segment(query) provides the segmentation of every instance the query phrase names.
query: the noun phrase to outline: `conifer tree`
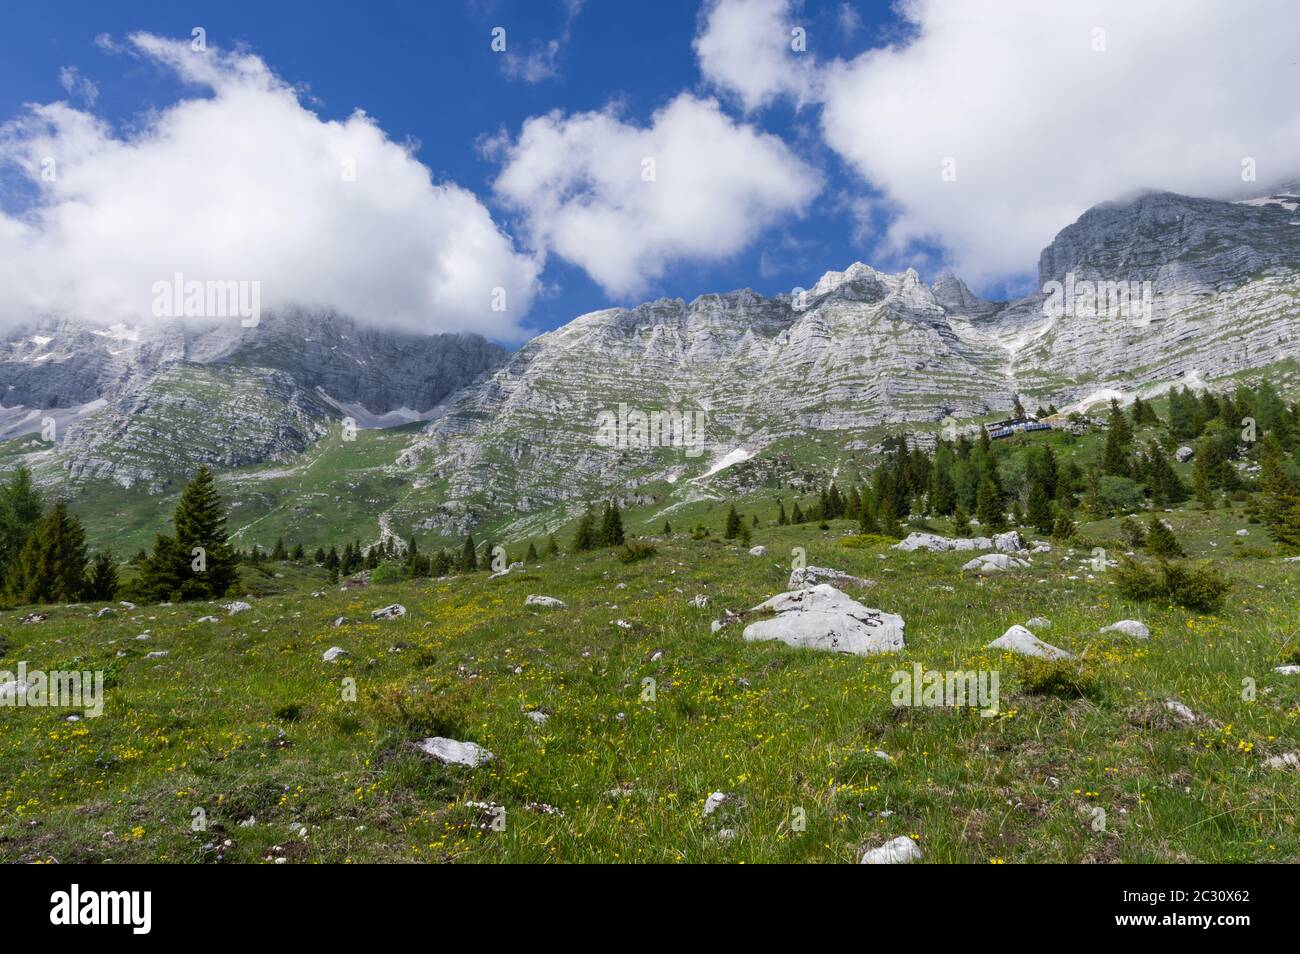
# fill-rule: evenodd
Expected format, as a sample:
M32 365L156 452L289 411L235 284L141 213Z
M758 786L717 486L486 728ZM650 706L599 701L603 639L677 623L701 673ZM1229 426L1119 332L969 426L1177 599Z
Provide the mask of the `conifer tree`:
M806 518L801 509L797 500L794 502L790 523L796 525L804 523Z
M589 551L595 548L597 544L597 538L594 514L590 505L580 519L576 529L571 549L576 553Z
M724 533L724 538L729 540L737 538L740 534L742 525L740 516L736 509L734 504L732 504L727 515Z
M867 534L879 534L881 531L880 525L872 508L865 500L860 510L859 522L858 525L860 533Z
M1185 555L1174 534L1166 524L1152 513L1147 529L1144 547L1146 551L1154 556L1165 558L1179 558Z
M546 558L549 559L559 555L560 550L553 534L549 534L545 554Z
M600 532L600 543L606 547L615 547L623 545L625 537L621 516L621 511L616 501L610 501L605 504Z
M69 512L65 501L59 500L40 520L28 535L9 577L8 596L19 604L36 603L73 602L82 599L87 589L87 559L84 531L77 517Z
M778 500L778 517L777 522L778 526L783 526L788 525L789 519L782 501Z
M157 535L153 553L142 567L135 589L142 597L153 601L207 599L225 596L238 580L237 559L227 540L224 509L210 468L202 465L183 490L173 517L174 536ZM261 551L254 545L252 559L254 563L261 561Z
M998 494L997 489L990 477L986 476L981 482L978 490L976 515L983 529L994 532L1005 530L1006 522L1002 504Z
M462 546L459 569L463 572L472 572L478 569L478 564L477 549L471 533L468 533Z
M291 559L297 562L301 562L304 558L305 554L304 548L301 543L296 543L291 554Z
M1045 488L1041 482L1035 479L1030 484L1028 499L1028 508L1027 519L1030 525L1043 534L1051 534L1054 521L1050 500Z
M971 536L971 526L970 519L963 506L959 502L955 507L952 517L953 531L956 536L965 538Z
M115 599L119 586L118 572L110 551L99 551L92 562L85 595L86 600L97 601L111 601Z
M8 570L16 561L29 535L42 516L44 506L40 493L32 486L30 470L24 465L20 465L13 471L6 485L0 488L0 587L3 587Z
M275 562L285 562L288 558L288 553L284 543L283 537L278 537L272 552L271 559Z
M1073 539L1077 531L1075 524L1069 512L1065 507L1061 507L1058 512L1052 528L1051 536L1056 540L1063 542Z
M327 557L323 547L318 547L313 556L313 562L317 565L323 565L325 562Z
M526 561L535 563L540 559L534 543L530 540L527 552L525 558Z

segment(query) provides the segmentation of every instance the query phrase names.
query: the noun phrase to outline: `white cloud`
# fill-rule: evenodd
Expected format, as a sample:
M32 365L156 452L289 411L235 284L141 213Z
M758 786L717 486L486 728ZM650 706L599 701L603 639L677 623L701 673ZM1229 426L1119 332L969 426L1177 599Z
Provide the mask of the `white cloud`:
M886 247L901 252L918 240L939 240L959 272L981 284L1032 271L1040 249L1090 205L1148 187L1223 198L1260 193L1264 185L1300 172L1300 104L1296 99L1300 17L1290 0L1261 0L1247 5L1223 0L1099 0L1085 4L1049 3L1038 0L910 0L899 8L916 30L903 45L867 52L852 62L836 64L824 71L823 133L827 141L879 190L895 212ZM1256 159L1260 184L1242 183L1242 158ZM956 181L940 181L943 158L956 159Z
M609 293L621 297L640 294L674 262L722 260L752 242L760 230L785 216L800 217L820 188L819 177L778 139L727 118L715 101L682 94L654 115L648 128L623 123L613 108L568 116L556 112L526 121L517 140L496 143L504 166L493 186L500 201L520 213L532 243L581 267Z
M573 22L580 13L585 0L563 0L564 13L560 34L556 39L534 44L526 53L520 54L511 49L510 35L507 31L507 48L502 58L502 68L507 77L533 84L557 77L559 73L558 55L571 39Z
M97 85L92 81L82 76L76 66L65 66L60 68L60 82L69 96L83 100L87 106L93 107L98 98L99 91Z
M166 65L199 91L148 118L138 132L119 137L106 123L65 103L32 106L0 129L0 163L14 163L36 192L32 207L0 216L0 325L52 313L108 322L149 320L153 284L181 271L187 279L260 281L263 310L292 305L340 310L362 321L421 332L472 331L510 340L522 337L520 322L535 294L539 262L516 251L474 194L452 183L432 183L429 170L359 110L342 122L321 120L254 54L191 51L189 44L140 33L129 38L132 52ZM505 312L492 309L496 288L505 289ZM355 163L355 182L344 174Z
M747 112L760 108L781 96L789 96L801 103L814 96L817 73L813 54L806 49L801 52L794 51L792 31L797 26L792 0L716 0L701 16L701 28L693 44L703 75L712 85L737 96Z

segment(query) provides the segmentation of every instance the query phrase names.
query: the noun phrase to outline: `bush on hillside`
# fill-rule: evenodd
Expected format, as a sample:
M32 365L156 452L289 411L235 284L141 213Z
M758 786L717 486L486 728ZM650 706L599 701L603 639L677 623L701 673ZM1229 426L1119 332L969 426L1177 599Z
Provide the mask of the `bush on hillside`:
M1198 565L1168 562L1164 560L1151 567L1125 557L1115 571L1120 592L1127 597L1141 601L1163 601L1201 612L1213 613L1219 610L1231 585L1220 573L1207 564Z

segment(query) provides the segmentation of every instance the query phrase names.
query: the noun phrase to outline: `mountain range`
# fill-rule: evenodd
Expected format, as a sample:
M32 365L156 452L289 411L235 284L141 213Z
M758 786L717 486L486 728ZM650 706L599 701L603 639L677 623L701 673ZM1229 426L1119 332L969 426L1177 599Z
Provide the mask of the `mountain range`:
M589 499L610 495L664 506L708 495L717 480L786 483L853 464L891 429L936 429L941 421L1003 414L1018 395L1026 405L1071 405L1266 371L1281 386L1294 383L1300 334L1300 196L1287 189L1236 204L1154 191L1092 208L1060 232L1039 258L1039 292L1008 302L984 300L950 274L927 285L913 269L891 274L860 263L826 273L809 288L768 298L748 290L593 311L510 352L475 335L412 335L381 331L339 315L293 312L265 316L258 326L152 321L108 328L67 318L24 326L0 340L0 461L27 460L43 482L83 498L108 485L154 495L172 492L198 462L227 472L239 497L239 477L301 472L332 433L392 427L379 458L355 464L401 490L402 506L379 519L374 533L425 531L448 537L488 524L518 535L558 524ZM639 433L615 442L600 439L601 423L637 412L682 415L705 422L698 454L679 446L642 446ZM301 478L262 505L310 515L321 489ZM1132 294L1114 310L1063 297L1094 282L1119 283Z

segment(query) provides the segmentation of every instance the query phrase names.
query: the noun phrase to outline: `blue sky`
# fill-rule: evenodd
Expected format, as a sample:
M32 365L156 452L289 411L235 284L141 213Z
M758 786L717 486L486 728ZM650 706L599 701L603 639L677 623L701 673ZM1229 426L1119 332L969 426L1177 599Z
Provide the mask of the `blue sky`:
M148 137L151 118L188 98L209 96L159 59L130 50L127 38L137 31L186 42L197 25L214 48L255 54L320 120L344 122L360 108L392 143L419 142L414 155L438 183L453 183L475 196L518 252L540 263L526 295L527 314L514 316L529 331L554 327L585 311L652 298L752 287L765 294L787 291L859 259L891 271L914 264L928 281L951 267L991 298L1026 291L1034 284L1037 249L1088 206L1128 188L1166 187L1206 194L1239 191L1237 156L1265 154L1272 170L1294 161L1295 137L1265 140L1221 82L1253 64L1247 87L1294 49L1297 17L1284 3L1271 12L1275 44L1238 55L1221 22L1232 22L1231 5L1193 0L1209 13L1167 52L1183 57L1212 36L1221 65L1150 91L1152 114L1135 116L1130 84L1160 65L1150 37L1171 33L1167 19L1137 16L1110 0L1074 4L1072 17L1018 4L927 0L908 21L887 3L805 0L722 0L742 17L764 8L806 31L807 56L752 57L707 67L693 43L711 27L712 3L663 0L648 4L602 0L444 0L434 3L222 3L174 2L11 4L0 15L0 121L22 116L28 104L64 102L107 123L109 138ZM633 137L683 95L695 104L715 102L726 132L769 138L777 183L760 174L727 198L741 223L720 237L721 255L695 241L678 208L666 213L653 249L631 249L617 262L603 261L598 235L589 249L556 234L556 220L590 200L582 181L567 182L573 206L546 210L546 187L504 193L498 182L512 155L525 175L522 131L528 121L557 112L550 133L573 135L580 114L611 116L618 126L593 149ZM1186 158L1195 123L1167 116L1214 85L1229 134L1201 168ZM0 208L17 218L31 213L33 179L0 162ZM1075 114L1043 122L1046 95L1074 90ZM940 183L938 164L951 153L976 171L950 186ZM728 183L746 163L742 155L701 152L697 163L731 162L718 181ZM1071 170L1068 155L1080 141L1098 143L1098 156ZM506 28L509 58L491 49L493 27ZM1276 106L1264 96L1257 124L1277 123ZM1096 22L1109 25L1110 46L1097 51ZM529 56L543 75L521 76ZM231 128L231 148L240 148L241 130ZM1166 152L1141 149L1144 135ZM1101 135L1128 146L1110 150ZM1030 135L1049 140L1031 149Z

